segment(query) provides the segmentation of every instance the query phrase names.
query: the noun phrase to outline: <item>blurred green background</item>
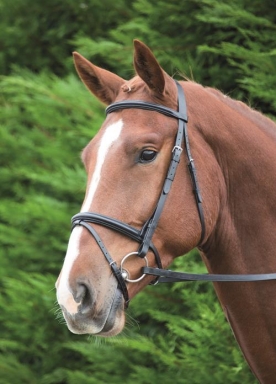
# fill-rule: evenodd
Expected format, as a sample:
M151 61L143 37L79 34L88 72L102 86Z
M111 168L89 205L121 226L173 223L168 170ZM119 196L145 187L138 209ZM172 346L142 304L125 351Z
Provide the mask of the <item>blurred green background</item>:
M61 268L70 232L70 217L79 211L84 195L86 179L79 157L80 151L98 130L104 118L104 108L87 91L75 74L71 56L72 50L77 50L98 65L110 70L127 79L132 77L132 40L137 37L150 46L160 63L170 75L183 74L204 85L215 87L232 97L242 100L274 119L276 115L276 38L276 13L275 0L172 0L168 1L132 0L48 0L41 2L34 0L0 0L0 193L0 384L53 384L151 383L176 384L232 384L236 383L251 384L256 382L246 365L218 303L211 285L204 283L187 283L149 287L133 300L128 311L128 324L123 334L109 340L70 334L60 316L55 301L54 282ZM175 262L174 268L180 270L205 271L196 250Z

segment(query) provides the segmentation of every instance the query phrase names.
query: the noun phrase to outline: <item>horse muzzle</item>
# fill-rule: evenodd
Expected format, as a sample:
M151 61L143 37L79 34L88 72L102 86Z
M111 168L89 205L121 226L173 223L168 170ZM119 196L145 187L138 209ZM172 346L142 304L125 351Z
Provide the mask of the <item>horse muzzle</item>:
M73 297L71 297L71 303L67 298L67 302L63 304L61 299L59 303L61 309L65 320L68 327L71 332L77 334L89 334L105 336L113 336L121 332L125 324L124 301L121 291L117 288L115 288L113 296L104 300L99 300L93 303L88 289L82 285L77 292L78 296L75 297L80 301L72 303Z

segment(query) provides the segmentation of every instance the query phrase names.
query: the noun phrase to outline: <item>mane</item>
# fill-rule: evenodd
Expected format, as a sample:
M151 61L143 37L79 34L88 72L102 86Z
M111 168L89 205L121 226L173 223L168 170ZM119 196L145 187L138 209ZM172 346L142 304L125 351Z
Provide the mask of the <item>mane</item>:
M258 126L264 131L276 138L276 123L264 115L260 112L254 109L243 102L238 100L235 100L216 89L207 87L206 86L205 90L213 95L221 101L226 104L231 108L238 112Z

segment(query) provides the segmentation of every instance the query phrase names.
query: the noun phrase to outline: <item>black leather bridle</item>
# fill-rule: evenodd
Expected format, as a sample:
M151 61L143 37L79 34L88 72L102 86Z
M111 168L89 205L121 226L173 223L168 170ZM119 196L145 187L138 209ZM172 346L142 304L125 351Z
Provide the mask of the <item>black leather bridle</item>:
M196 281L194 280L209 281L255 281L276 279L276 273L264 274L228 275L192 274L167 270L162 269L162 264L159 254L152 241L152 237L157 226L167 198L172 185L181 156L183 150L182 145L184 142L188 163L188 167L192 181L196 204L201 225L201 236L198 246L203 242L205 235L205 223L201 195L197 179L196 170L190 149L187 128L188 119L184 92L180 84L176 81L178 93L178 112L162 105L137 100L129 100L113 103L106 108L106 114L125 109L141 109L155 111L178 120L178 128L172 153L171 159L163 187L152 216L148 219L140 231L135 228L116 219L96 213L90 212L82 212L77 214L72 217L72 230L75 226L80 225L86 228L94 238L110 266L113 273L117 280L125 301L125 307L129 302L129 297L126 282L136 282L142 279L146 275L156 276L155 282ZM140 244L138 250L127 255L123 259L119 268L114 260L113 260L94 227L89 224L97 224L106 227L115 231L134 240ZM129 279L127 273L123 268L123 264L127 258L133 255L135 255L146 260L146 266L142 268L142 275L139 279L133 280ZM150 249L155 256L157 268L149 267L146 256Z

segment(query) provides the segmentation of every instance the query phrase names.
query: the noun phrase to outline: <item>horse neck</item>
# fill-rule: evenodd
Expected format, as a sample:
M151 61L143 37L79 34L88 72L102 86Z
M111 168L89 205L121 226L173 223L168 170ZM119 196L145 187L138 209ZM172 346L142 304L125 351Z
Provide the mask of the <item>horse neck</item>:
M267 260L271 259L276 260L274 256L274 250L276 243L276 230L269 230L275 226L276 218L276 125L270 120L241 103L224 97L220 92L204 90L205 103L201 104L204 109L208 110L209 114L204 111L198 111L198 115L208 116L202 124L198 122L197 127L209 147L211 154L215 157L223 176L222 194L220 204L220 210L215 227L205 247L206 255L214 254L216 250L223 251L224 256L230 252L232 261L234 252L238 261L244 259L244 263L235 262L234 268L238 269L235 273L258 273L262 270L268 268ZM217 259L213 268L220 268ZM256 256L264 253L264 249L266 255L261 258ZM225 268L231 267L224 263Z
M197 129L207 146L211 157L215 157L223 176L222 191L219 214L212 232L203 248L202 256L210 272L215 273L263 273L276 272L276 125L264 117L245 106L233 101L223 101L223 96L203 89L197 92L197 105L187 105L191 115L195 113L192 128ZM261 383L270 384L275 383L276 367L276 331L275 327L276 313L276 301L271 299L275 295L276 281L251 283L215 283L215 290L240 346L249 364Z

